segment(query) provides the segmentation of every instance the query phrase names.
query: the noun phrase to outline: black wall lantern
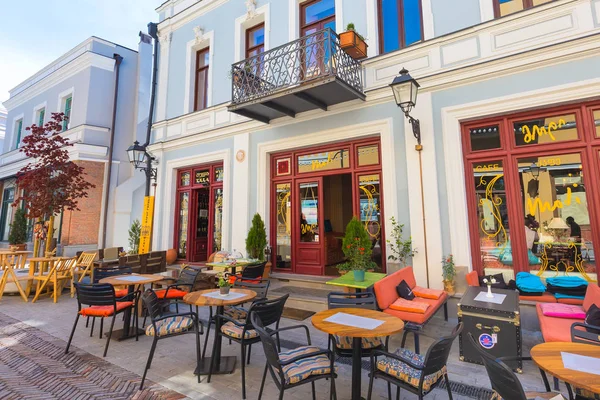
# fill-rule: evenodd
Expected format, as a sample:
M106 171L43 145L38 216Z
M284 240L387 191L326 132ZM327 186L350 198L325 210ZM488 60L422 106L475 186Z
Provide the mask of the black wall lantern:
M127 151L129 162L133 165L135 169L143 170L146 175L146 187L145 196L150 196L150 191L151 181L152 179L156 180L157 176L157 169L152 167L152 162L156 159L147 152L146 146L140 145L138 141L135 141L133 145L128 148Z

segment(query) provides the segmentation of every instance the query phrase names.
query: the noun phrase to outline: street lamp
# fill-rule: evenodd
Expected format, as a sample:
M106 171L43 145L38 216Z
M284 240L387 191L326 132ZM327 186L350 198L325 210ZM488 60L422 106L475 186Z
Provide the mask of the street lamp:
M410 113L416 104L418 92L420 86L417 82L404 67L399 73L401 74L394 78L393 82L390 84L397 106L400 107L405 116L411 125L413 135L417 141L415 148L419 156L420 182L423 225L425 262L427 281L427 287L430 288L428 257L427 234L425 215L424 188L423 176L422 153L423 147L421 143L421 137L420 124L419 120L412 117Z
M152 168L152 162L156 159L147 152L145 145L140 145L138 141L135 141L134 144L127 149L127 152L130 163L134 166L134 168L145 172L146 176L146 187L145 196L150 196L150 187L152 179L156 180L157 176L157 170L154 168Z
M416 104L418 92L420 86L417 82L404 67L400 72L399 76L395 77L390 86L394 95L396 103L402 110L412 127L414 137L417 139L416 151L422 150L421 141L420 125L419 120L410 116L410 112Z
M525 171L531 173L533 178L537 181L541 172L546 171L546 168L542 168L538 166L535 162L533 162L530 167L525 169Z

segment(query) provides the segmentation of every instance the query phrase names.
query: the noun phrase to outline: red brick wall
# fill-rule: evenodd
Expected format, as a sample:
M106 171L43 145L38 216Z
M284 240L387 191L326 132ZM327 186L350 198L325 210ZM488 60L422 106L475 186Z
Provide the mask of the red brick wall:
M79 211L65 211L63 217L61 244L64 246L79 245L98 245L98 234L100 225L101 209L103 201L102 195L104 179L105 163L86 161L77 161L76 163L84 168L86 175L85 180L97 186L88 191L88 197L79 200L78 205Z

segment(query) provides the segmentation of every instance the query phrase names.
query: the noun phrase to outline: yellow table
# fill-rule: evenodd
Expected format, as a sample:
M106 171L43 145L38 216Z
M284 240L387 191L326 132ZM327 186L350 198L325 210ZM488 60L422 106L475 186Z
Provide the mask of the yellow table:
M234 262L218 262L206 263L206 266L211 267L215 270L227 271L227 270L231 269L233 275L235 275L237 271L237 268L241 268L242 270L247 266L252 264L259 261L258 260L242 259L238 259Z

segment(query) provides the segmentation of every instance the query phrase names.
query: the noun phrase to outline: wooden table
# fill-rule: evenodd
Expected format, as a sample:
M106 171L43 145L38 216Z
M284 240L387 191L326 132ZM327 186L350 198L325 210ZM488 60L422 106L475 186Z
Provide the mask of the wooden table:
M119 275L105 278L99 281L99 283L107 283L116 286L127 286L129 296L133 293L136 285L143 289L144 285L162 280L164 277L160 275L144 274L132 274L130 275ZM124 310L124 318L123 329L114 331L112 337L119 341L125 340L136 336L135 327L131 327L131 312L132 308L131 307ZM135 281L126 279L136 277L140 279ZM143 329L139 329L137 334L144 334Z
M232 270L232 274L235 275L239 266L242 270L247 266L258 261L256 261L245 259L238 259L235 263L229 262L218 262L206 263L205 265L212 268L216 270L219 269L223 271L230 269Z
M224 306L233 306L253 300L257 295L255 291L244 289L230 289L230 293L235 293L244 294L244 296L229 300L223 295L223 299L204 296L208 293L219 293L219 289L206 289L189 293L183 297L184 302L192 305L201 306L217 306L216 315L223 315L224 311ZM214 348L215 356L215 364L212 374L231 374L235 369L236 357L231 356L225 357L221 357L222 338L220 334L221 326L221 322L220 318L215 318L215 344ZM211 358L205 357L196 368L195 374L208 375L210 367Z
M401 332L404 328L404 322L400 319L392 315L377 311L357 308L336 308L319 312L312 317L311 321L315 328L329 334L349 337L353 338L352 355L352 400L361 400L361 348L362 338L369 338L387 336ZM359 328L325 321L325 319L338 313L342 313L384 321L384 323L374 329Z
M341 286L356 289L357 292L361 292L362 290L366 290L372 286L377 282L388 275L384 273L365 272L365 280L362 282L358 282L354 280L354 275L352 271L351 271L337 278L327 281L326 284L337 286Z
M565 368L562 359L561 352L565 352L585 356L597 358L600 364L600 346L580 343L564 342L549 342L536 345L530 351L531 356L535 364L541 369L553 376L569 384L574 387L587 390L596 394L600 394L600 376L592 374Z

